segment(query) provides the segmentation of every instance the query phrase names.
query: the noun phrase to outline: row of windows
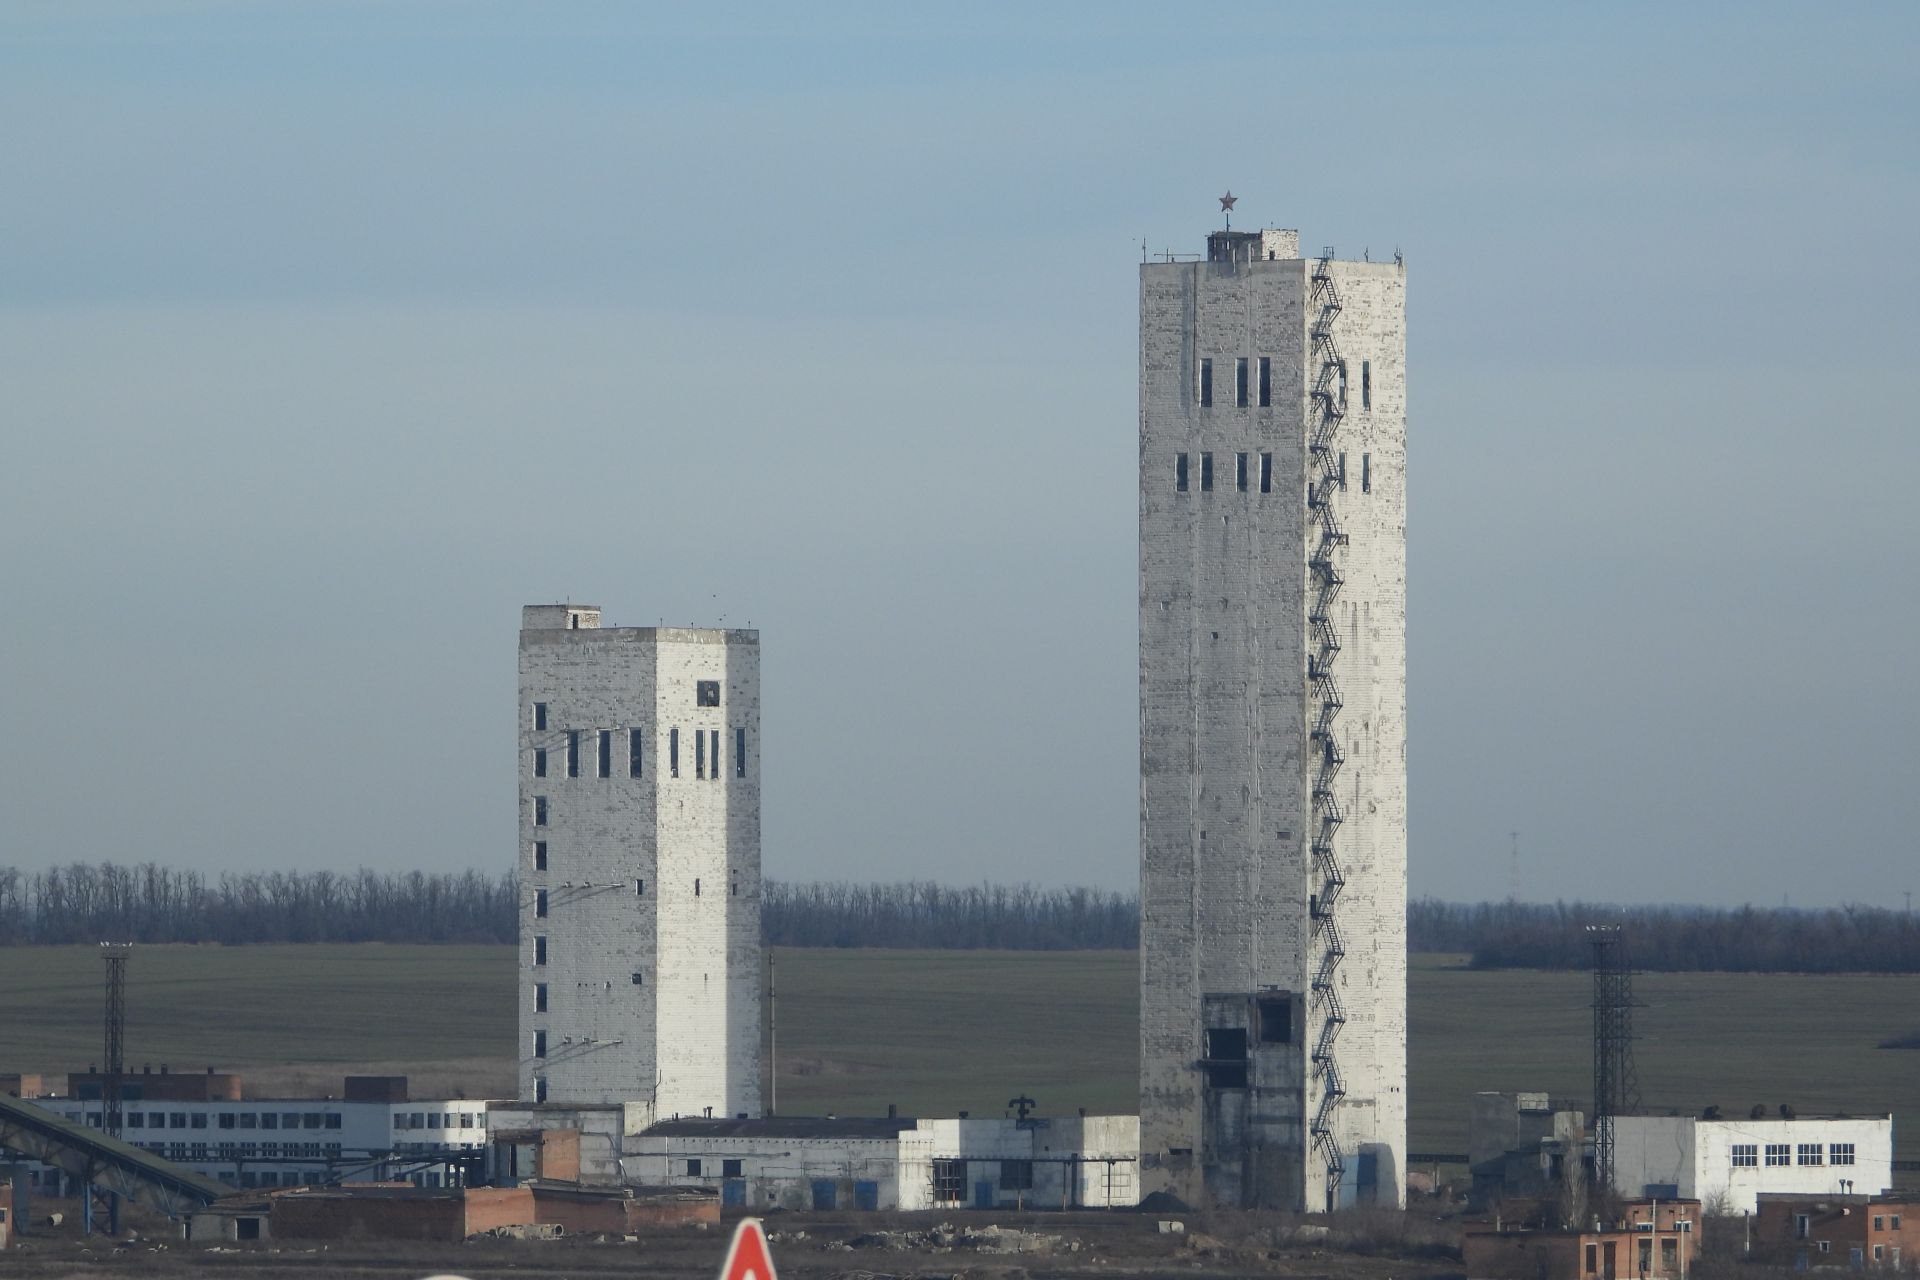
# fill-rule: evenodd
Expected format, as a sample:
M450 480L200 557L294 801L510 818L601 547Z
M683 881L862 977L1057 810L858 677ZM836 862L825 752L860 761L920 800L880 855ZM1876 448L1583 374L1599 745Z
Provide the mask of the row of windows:
M548 918L550 909L549 889L540 888L535 891L535 918ZM536 870L546 870L548 865L546 842L536 842L535 847ZM730 877L730 896L740 896L740 876L735 872ZM646 896L646 879L637 877L634 881L637 898ZM693 896L702 897L702 878L696 877L693 881ZM539 954L544 955L544 948L537 948Z
M222 1112L215 1115L216 1128L225 1129L338 1129L342 1127L342 1117L338 1112L315 1113L287 1112ZM131 1111L123 1115L123 1127L129 1129L147 1128L204 1129L209 1127L208 1114L204 1112L187 1113L154 1111L149 1112ZM86 1124L96 1126L101 1124L100 1112L87 1112ZM68 1113L68 1119L78 1122L78 1113Z
M1250 464L1251 454L1239 451L1235 456L1235 487L1242 492L1248 491L1252 483ZM1258 492L1269 494L1272 490L1272 452L1261 452L1257 457ZM1202 492L1211 492L1214 488L1214 456L1210 451L1199 454L1199 487ZM1190 488L1190 454L1183 452L1176 455L1175 484L1177 492L1188 492ZM1338 455L1336 478L1338 486L1343 493L1347 488L1347 455L1343 452ZM1361 489L1365 494L1371 491L1370 453L1362 453Z
M1234 407L1246 408L1250 405L1249 357L1234 357ZM1201 407L1214 407L1214 387L1213 358L1202 357L1198 374L1198 397ZM1259 407L1272 407L1271 357L1258 357L1256 398ZM1346 364L1343 359L1338 365L1336 392L1340 406L1344 409L1348 402L1348 377ZM1371 360L1363 360L1361 382L1362 408L1371 410Z
M700 707L719 707L721 703L721 682L717 680L700 680L695 682L695 706ZM549 729L549 703L542 701L535 701L532 705L534 728L537 732Z
M396 1113L393 1118L393 1129L398 1130L410 1130L484 1128L486 1124L485 1112L471 1113L464 1112L446 1113L430 1112L426 1113Z
M131 1144L137 1147L176 1161L193 1161L253 1159L324 1159L338 1156L342 1150L341 1143L219 1143L211 1145L205 1142L155 1142Z
M718 780L722 774L719 730L691 730L694 738L695 777ZM610 778L613 773L614 729L596 730L596 773L599 778ZM627 729L629 778L643 777L646 731L639 728ZM581 730L568 730L564 751L566 777L581 777ZM744 778L746 774L746 752L745 727L734 728L734 776ZM680 731L676 726L668 732L668 762L670 777L680 777ZM533 773L538 778L550 777L549 748L537 747L533 754Z
M1796 1163L1801 1166L1851 1166L1855 1164L1855 1143L1835 1143L1824 1146L1819 1143L1766 1143L1764 1154L1765 1167L1786 1167ZM1732 1167L1759 1167L1761 1158L1760 1144L1750 1143L1731 1145L1730 1158Z

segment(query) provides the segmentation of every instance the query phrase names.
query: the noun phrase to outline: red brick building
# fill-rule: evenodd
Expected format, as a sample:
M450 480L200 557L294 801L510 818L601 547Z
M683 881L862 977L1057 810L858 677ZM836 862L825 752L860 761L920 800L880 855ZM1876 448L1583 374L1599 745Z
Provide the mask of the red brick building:
M1471 1280L1681 1280L1694 1263L1699 1247L1700 1203L1693 1200L1642 1200L1625 1203L1619 1221L1588 1230L1536 1229L1498 1221L1467 1224L1463 1244L1464 1267Z
M1810 1196L1760 1194L1753 1229L1753 1254L1763 1260L1805 1268L1822 1266L1873 1267L1894 1271L1920 1270L1920 1196L1894 1194Z

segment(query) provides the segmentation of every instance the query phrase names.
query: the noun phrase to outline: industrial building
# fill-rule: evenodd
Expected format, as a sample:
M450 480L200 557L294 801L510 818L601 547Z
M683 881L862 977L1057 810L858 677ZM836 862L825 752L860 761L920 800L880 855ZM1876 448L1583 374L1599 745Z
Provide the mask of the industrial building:
M1480 1092L1472 1096L1469 1122L1470 1207L1480 1211L1508 1198L1555 1198L1571 1184L1576 1187L1592 1185L1595 1161L1593 1143L1582 1112L1569 1106L1555 1104L1546 1092Z
M1566 1229L1504 1220L1469 1224L1464 1231L1462 1257L1468 1280L1639 1280L1683 1280L1696 1261L1700 1246L1701 1203L1693 1200L1636 1200L1622 1205L1618 1219Z
M1799 1195L1762 1192L1752 1221L1749 1253L1753 1260L1802 1271L1822 1266L1899 1271L1920 1267L1920 1195L1910 1193Z
M646 1122L674 1116L757 1116L761 1109L759 642L754 630L602 626L599 608L568 604L524 608L519 641L520 938L519 1069L521 1099L533 1103L638 1104Z
M1402 1204L1406 1146L1405 275L1403 264L1302 257L1295 230L1212 233L1204 259L1144 262L1140 268L1139 560L1141 947L1141 1129L1143 1185L1195 1205L1319 1210L1361 1202Z
M1621 1195L1675 1195L1710 1203L1718 1214L1756 1213L1761 1193L1823 1196L1892 1186L1893 1126L1892 1115L1869 1117L1807 1116L1768 1114L1758 1108L1747 1117L1622 1115L1614 1118L1614 1190Z

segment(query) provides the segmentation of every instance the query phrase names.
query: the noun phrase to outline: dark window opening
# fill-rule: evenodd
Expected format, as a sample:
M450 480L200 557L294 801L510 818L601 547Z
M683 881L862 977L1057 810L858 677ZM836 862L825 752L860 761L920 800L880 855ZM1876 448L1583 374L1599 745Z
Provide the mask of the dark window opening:
M938 1158L933 1161L933 1199L938 1203L951 1203L962 1202L966 1199L967 1162L963 1159L952 1159Z
M545 1030L536 1030L534 1034L534 1040L533 1057L538 1058L545 1058L547 1054L547 1034Z
M716 680L702 680L697 682L696 689L696 702L699 707L718 707L720 703L720 682Z
M1176 460L1176 491L1181 492L1187 492L1189 487L1188 476L1188 453L1178 453Z
M1362 482L1362 493L1370 493L1371 488L1370 475L1370 454L1363 453Z
M642 777L644 746L643 731L637 728L629 730L629 763L630 777Z
M1236 407L1247 407L1249 400L1249 363L1247 358L1240 357L1236 359L1235 376L1236 385L1235 394Z
M533 705L534 719L534 729L539 730L544 730L548 727L547 720L548 703L536 701Z
M632 972L630 979L631 985L638 986L644 985L643 974L640 972Z
M1239 452L1236 456L1236 480L1237 488L1243 492L1249 488L1249 455L1245 452Z
M1370 361L1363 361L1362 370L1362 399L1363 409L1371 410L1371 368Z
M1338 488L1344 493L1347 488L1347 454L1343 451L1338 455L1337 478Z
M580 734L578 730L568 731L567 740L567 777L572 778L578 778L580 774L579 744Z
M537 934L534 940L535 946L535 965L545 965L548 961L548 955L547 936Z
M734 772L736 777L743 779L746 775L746 741L744 726L735 728L735 759Z
M743 1176L743 1160L738 1158L722 1159L722 1176L726 1178L738 1178Z
M1272 486L1272 466L1273 456L1271 452L1261 452L1260 457L1260 483L1259 487L1261 493L1270 493Z
M544 796L535 796L535 826L548 826L548 798Z
M701 1159L695 1158L691 1158L686 1161L687 1169L687 1176L694 1177L698 1177L702 1175L702 1163Z
M542 778L548 776L547 750L543 748L536 748L534 754L534 776Z
M1200 402L1203 407L1211 407L1213 402L1212 373L1212 359L1203 357L1200 368Z
M1029 1159L1024 1160L1003 1160L1000 1164L999 1186L1001 1190L1020 1191L1031 1190L1033 1186L1033 1162Z
M535 1096L536 1102L545 1103L548 1098L548 1086L545 1077L536 1078L535 1085Z
M600 778L609 778L611 774L612 746L612 730L599 730L598 734L597 749L597 773Z
M1260 1038L1264 1043L1291 1043L1293 1036L1292 1020L1293 1008L1291 999L1282 998L1264 998L1258 1001Z
M696 750L695 767L695 779L704 779L706 775L705 771L706 763L706 731L695 729L694 734Z
M536 870L543 871L548 870L548 844L544 841L536 841L534 847L534 865Z
M1271 357L1260 357L1258 375L1258 404L1263 407L1271 407Z
M537 918L547 918L549 911L549 901L548 890L539 888L536 892L535 912Z
M536 1012L548 1012L548 986L544 983L535 984L535 996Z
M675 778L679 777L678 732L677 727L669 730L669 766L670 776Z
M697 877L694 882L694 891L697 898L701 893L701 880Z
M731 879L731 894L738 897L740 887L737 872Z
M716 781L721 778L721 766L720 731L715 729L708 731L709 741L709 751L711 767L710 778Z
M1337 384L1336 389L1339 407L1344 410L1348 400L1348 372L1345 360L1341 359L1337 363Z
M1211 452L1203 452L1201 456L1201 490L1206 493L1213 489L1213 461Z
M636 896L645 897L645 890L646 882L644 878L639 878L635 880L636 888Z
M1248 1038L1245 1028L1211 1028L1206 1031L1206 1057L1205 1066L1208 1087L1215 1089L1233 1089L1246 1088L1248 1079Z

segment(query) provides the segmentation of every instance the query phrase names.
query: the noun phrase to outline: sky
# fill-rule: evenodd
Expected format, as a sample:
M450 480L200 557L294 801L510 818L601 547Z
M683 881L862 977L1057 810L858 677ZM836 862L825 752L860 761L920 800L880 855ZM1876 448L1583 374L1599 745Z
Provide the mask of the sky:
M779 879L1025 880L1130 889L1137 875L1136 270L1143 249L1198 252L1230 187L1239 224L1300 227L1305 246L1407 258L1409 310L1409 724L1412 892L1449 899L1896 905L1920 884L1916 297L1920 200L1920 7L1904 4L1189 6L11 2L0 22L0 808L0 865L153 860L202 870L511 867L515 856L515 639L521 604L568 599L602 605L610 624L751 624L763 637L764 869Z

